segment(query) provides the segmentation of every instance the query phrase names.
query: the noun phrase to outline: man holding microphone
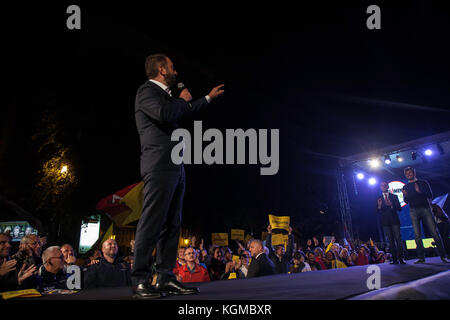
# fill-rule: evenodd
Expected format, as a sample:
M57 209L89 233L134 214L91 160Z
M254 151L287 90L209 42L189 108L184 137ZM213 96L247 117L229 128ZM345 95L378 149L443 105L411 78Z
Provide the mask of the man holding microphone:
M132 275L133 297L145 299L158 298L169 294L180 295L198 293L198 288L187 288L177 281L175 277L171 272L175 264L181 223L182 207L185 187L185 174L183 164L175 165L171 159L171 152L173 147L180 142L171 141L171 134L177 128L182 117L199 111L206 107L213 99L222 95L224 91L222 85L213 88L207 96L193 101L190 92L185 87L181 92L178 99L172 96L170 89L175 84L177 73L171 60L165 54L154 54L146 58L145 68L148 79L138 90L135 102L135 117L141 145L141 160L140 169L142 178L144 182L142 214L138 223L136 233ZM156 284L151 286L153 262L157 273ZM156 247L157 251L155 262L152 256L152 252Z

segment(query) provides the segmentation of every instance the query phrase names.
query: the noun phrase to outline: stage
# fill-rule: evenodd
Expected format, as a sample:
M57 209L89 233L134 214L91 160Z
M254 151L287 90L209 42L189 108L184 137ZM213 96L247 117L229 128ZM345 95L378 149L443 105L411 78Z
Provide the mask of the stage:
M197 300L265 300L329 300L362 299L383 299L387 300L406 299L450 299L450 263L444 263L437 257L427 258L425 264L413 264L414 260L408 260L406 265L377 264L380 269L380 290L370 290L366 284L373 271L367 274L369 266L359 266L348 268L269 276L259 278L216 281L196 284L200 289L200 293L196 295L180 296L172 296L152 301L173 300L186 300L193 304ZM105 288L82 290L76 294L66 295L50 295L32 299L34 300L131 300L131 287L120 287L118 288Z

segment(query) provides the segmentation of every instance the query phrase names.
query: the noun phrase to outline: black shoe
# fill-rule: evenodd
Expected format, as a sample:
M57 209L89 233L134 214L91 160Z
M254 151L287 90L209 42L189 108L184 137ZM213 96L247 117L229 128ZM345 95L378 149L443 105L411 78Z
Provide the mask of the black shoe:
M395 260L390 263L391 264L398 264L400 263L396 260Z
M155 289L160 291L165 292L171 295L184 295L195 294L199 292L199 289L194 287L190 288L185 287L175 279L168 279L164 282L157 282L155 286Z
M406 263L401 257L399 260L400 265L401 264L406 264Z
M145 284L140 284L136 287L133 287L132 292L133 290L133 296L134 298L143 299L152 299L165 297L166 295L165 293L159 290L157 290Z

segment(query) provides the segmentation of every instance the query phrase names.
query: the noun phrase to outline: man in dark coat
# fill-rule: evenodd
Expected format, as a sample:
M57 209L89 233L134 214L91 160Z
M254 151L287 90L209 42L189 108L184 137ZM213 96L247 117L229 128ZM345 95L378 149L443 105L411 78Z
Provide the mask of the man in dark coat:
M292 229L293 228L289 227L288 240L287 246L285 251L284 245L277 245L274 250L272 246L272 229L270 225L267 227L268 232L267 239L266 243L269 250L269 259L274 263L275 269L275 273L279 274L288 273L290 269L292 256L293 254L293 250L294 242L292 234Z
M263 243L259 240L253 240L250 245L249 249L251 253L252 258L247 275L247 278L257 277L275 274L275 267L273 263L267 256L264 251Z
M145 66L148 79L138 90L135 102L135 117L141 145L141 175L144 182L142 213L138 223L136 233L132 277L133 295L137 298L158 298L168 294L191 294L199 291L195 288L186 288L178 282L171 272L175 265L181 224L181 217L185 186L185 175L183 163L174 163L172 156L172 149L181 142L172 140L171 134L178 128L181 119L205 108L211 100L223 94L223 85L213 88L208 95L194 101L188 90L184 88L178 98L172 97L171 88L175 83L177 74L171 60L165 54L156 54L147 57ZM152 267L154 261L157 275L155 286L151 287ZM156 246L156 259L152 259L152 252Z
M389 192L389 186L387 182L381 181L380 187L382 194L377 200L377 213L381 215L381 221L385 235L386 235L390 244L391 253L393 258L392 264L405 264L404 255L403 244L400 231L400 221L397 212L401 210L401 206L397 195L393 194Z

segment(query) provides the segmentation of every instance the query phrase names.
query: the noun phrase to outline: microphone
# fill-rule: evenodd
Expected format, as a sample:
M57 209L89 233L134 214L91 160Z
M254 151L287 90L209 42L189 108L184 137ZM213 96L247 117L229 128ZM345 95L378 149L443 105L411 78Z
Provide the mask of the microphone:
M187 89L184 83L183 82L179 82L177 85L177 88L179 91L180 94L184 89ZM188 102L189 107L192 108L192 106L190 102Z

